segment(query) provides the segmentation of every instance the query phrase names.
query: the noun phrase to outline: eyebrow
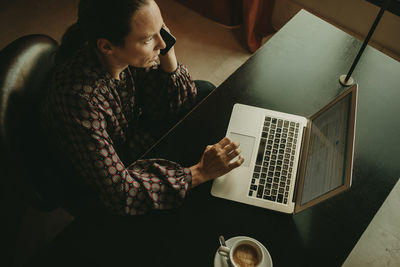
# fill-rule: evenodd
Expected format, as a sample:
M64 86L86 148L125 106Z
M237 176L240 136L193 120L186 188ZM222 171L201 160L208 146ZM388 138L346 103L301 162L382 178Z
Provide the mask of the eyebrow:
M163 28L165 24L163 22L163 24L158 32L153 32L155 33L148 34L140 38L139 40L143 40L147 39L156 35L160 32L161 28Z

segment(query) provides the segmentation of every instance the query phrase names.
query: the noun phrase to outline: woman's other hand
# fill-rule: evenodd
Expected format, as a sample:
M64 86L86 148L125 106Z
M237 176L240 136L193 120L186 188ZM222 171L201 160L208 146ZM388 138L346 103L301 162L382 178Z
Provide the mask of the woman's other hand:
M227 173L233 169L240 166L243 163L244 159L240 154L241 151L239 147L240 144L237 142L232 142L229 138L225 137L220 141L216 144L207 146L205 150L199 163L189 168L191 169L192 175L192 188L193 188L200 184L210 180L214 179ZM239 155L238 160L232 161L232 160Z

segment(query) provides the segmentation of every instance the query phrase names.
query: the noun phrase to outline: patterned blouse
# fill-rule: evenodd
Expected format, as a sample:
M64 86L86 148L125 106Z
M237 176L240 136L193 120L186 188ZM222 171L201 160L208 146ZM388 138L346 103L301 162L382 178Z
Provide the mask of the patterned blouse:
M176 113L188 110L194 106L197 90L185 66L179 63L176 72L166 73L158 66L148 70L128 67L120 75L120 80L114 79L101 65L94 51L85 46L63 64L58 66L54 71L49 89L42 108L42 121L51 143L68 158L83 181L98 192L100 198L104 204L112 213L120 215L131 215L142 214L152 209L168 209L181 204L191 186L191 170L173 162L162 159L137 160L156 141L156 137L148 132L144 126L159 121L167 120Z

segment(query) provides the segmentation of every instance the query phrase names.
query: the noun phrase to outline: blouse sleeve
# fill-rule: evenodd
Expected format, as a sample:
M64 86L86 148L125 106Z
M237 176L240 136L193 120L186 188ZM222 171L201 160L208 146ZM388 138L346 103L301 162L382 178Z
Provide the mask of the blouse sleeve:
M152 209L168 209L181 204L191 186L191 174L190 170L170 161L158 159L136 161L129 166L125 166L117 153L112 140L107 131L107 117L110 111L99 104L92 101L85 96L79 95L70 96L70 98L63 110L63 124L66 128L64 141L67 145L69 155L81 176L96 188L103 202L114 214L125 215L131 215L142 214Z
M152 120L160 120L184 110L188 110L194 106L197 93L196 86L191 77L186 67L183 64L179 63L177 69L171 73L164 72L159 66L148 70L142 69L133 69L136 88L137 92L136 95L137 99L141 106L143 117Z

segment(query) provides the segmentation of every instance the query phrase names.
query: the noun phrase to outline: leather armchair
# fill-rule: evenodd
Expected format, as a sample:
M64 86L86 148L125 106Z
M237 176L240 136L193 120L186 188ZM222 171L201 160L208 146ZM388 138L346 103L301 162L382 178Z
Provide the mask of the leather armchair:
M21 188L20 194L33 206L42 210L51 210L57 208L59 204L52 194L51 190L47 190L49 182L54 178L51 160L47 150L45 136L41 133L39 112L41 99L45 92L49 74L54 64L54 56L58 46L56 41L46 35L30 35L19 38L0 51L0 137L1 142L0 147L4 166L0 171L2 179L18 181L18 188Z

